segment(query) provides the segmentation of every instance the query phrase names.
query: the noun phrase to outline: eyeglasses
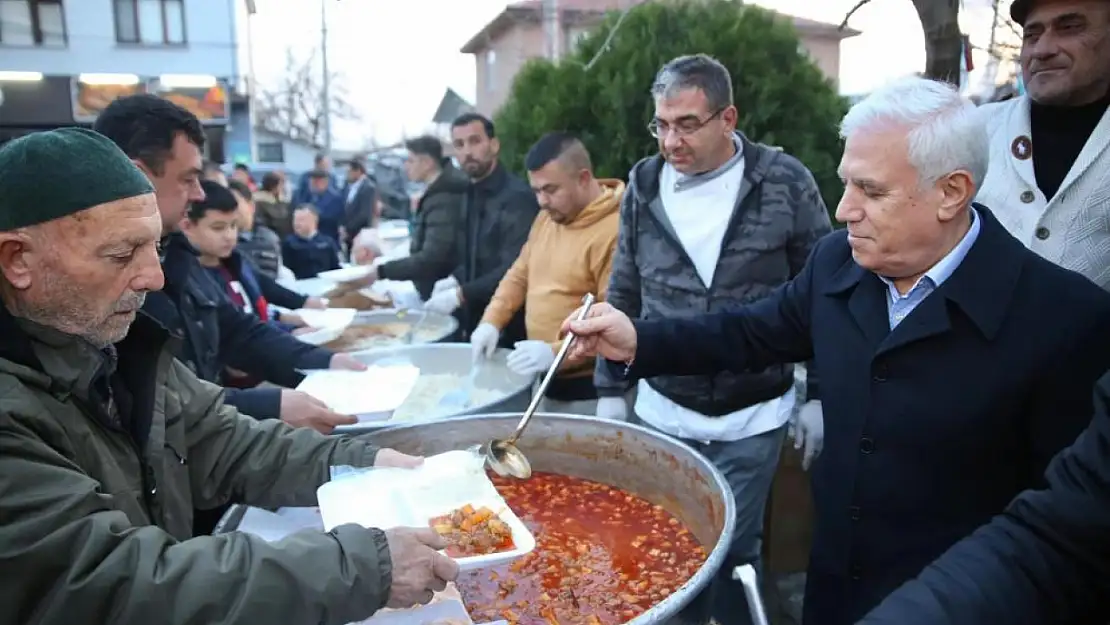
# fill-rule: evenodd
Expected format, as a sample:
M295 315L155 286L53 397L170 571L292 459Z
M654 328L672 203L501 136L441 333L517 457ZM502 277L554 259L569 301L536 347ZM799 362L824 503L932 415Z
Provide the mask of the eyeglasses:
M671 131L680 137L690 136L703 128L712 121L721 115L727 107L718 110L704 120L700 120L696 118L684 118L675 123L673 126L656 118L647 124L647 128L650 134L655 138L659 138L665 135Z

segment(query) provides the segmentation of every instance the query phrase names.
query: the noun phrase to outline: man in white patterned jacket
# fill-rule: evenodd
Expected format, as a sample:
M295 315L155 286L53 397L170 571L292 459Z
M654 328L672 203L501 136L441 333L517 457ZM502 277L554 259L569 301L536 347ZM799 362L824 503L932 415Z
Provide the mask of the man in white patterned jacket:
M1021 65L1027 94L1011 100L983 106L991 147L989 171L976 200L988 206L1009 231L1038 254L1066 268L1079 272L1110 291L1110 0L1015 0L1011 6L1011 18L1024 29Z

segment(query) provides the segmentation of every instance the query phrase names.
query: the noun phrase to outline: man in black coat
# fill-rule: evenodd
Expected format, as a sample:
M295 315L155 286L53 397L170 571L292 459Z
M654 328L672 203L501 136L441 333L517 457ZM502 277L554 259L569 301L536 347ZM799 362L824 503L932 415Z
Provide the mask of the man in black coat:
M1078 440L1054 459L1047 473L1047 488L1024 492L995 520L952 548L916 579L899 589L862 621L861 625L1041 625L1063 623L1107 624L1110 620L1110 603L1107 599L1110 582L1110 373L1099 380L1095 390L1095 416Z
M575 352L602 354L615 374L634 378L744 371L813 358L822 376L820 393L825 419L824 449L811 470L816 516L804 611L804 625L847 625L856 621L949 547L1000 512L1020 491L1037 485L1050 459L1088 425L1091 406L1089 388L1110 364L1110 296L1085 278L1044 260L1008 234L986 207L971 204L989 159L977 111L949 86L915 77L880 89L852 108L842 125L847 145L839 168L847 186L836 214L848 227L820 240L800 275L766 298L736 310L690 318L633 322L604 303L591 310L591 319L566 325L580 336Z
M359 159L352 159L348 164L348 168L345 186L341 193L344 203L344 213L342 227L343 240L339 242L350 250L357 235L365 228L372 227L376 220L375 213L375 205L377 201L377 191L373 181L369 176L366 163Z
M477 326L498 285L521 251L540 209L535 194L526 182L509 172L499 161L499 144L492 121L475 113L467 113L454 120L451 131L454 150L462 168L472 181L466 193L457 250L457 266L450 280L441 281L426 304L428 310L444 314L453 313L460 319L460 339L465 341ZM499 342L502 347L513 348L516 342L526 339L523 308L510 321L502 331Z
M436 281L450 276L457 264L458 228L462 220L463 205L469 184L465 176L444 159L442 143L435 136L421 136L405 142L408 154L404 167L409 180L423 183L427 185L415 208L411 229L410 252L408 256L384 262L374 270L371 279L412 280L422 300L430 299Z

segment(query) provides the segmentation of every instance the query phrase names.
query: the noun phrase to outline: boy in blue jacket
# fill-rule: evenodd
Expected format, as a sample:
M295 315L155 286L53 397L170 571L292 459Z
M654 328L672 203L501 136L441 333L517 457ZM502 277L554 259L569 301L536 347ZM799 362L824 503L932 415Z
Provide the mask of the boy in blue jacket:
M315 298L309 298L284 287L258 269L249 258L238 250L238 200L230 190L212 182L204 181L205 199L191 203L180 228L188 241L197 250L199 263L212 279L213 295L221 293L243 312L253 315L286 331L293 331L300 323L285 323L280 314L270 308L270 303L287 309L324 308L323 302ZM221 382L224 386L235 388L253 388L262 380L231 369L224 369Z
M319 214L314 206L307 204L299 206L294 212L293 219L294 233L286 237L282 244L282 256L284 265L293 272L297 279L311 278L322 272L340 268L338 245L335 240L319 231Z
M230 190L214 184L205 186L206 199L191 204L181 228L191 245L197 250L200 263L240 310L255 315L264 321L284 321L278 313L270 309L270 304L292 310L303 308L325 308L324 303L317 298L311 298L286 288L257 268L251 259L236 248L240 241L238 235L239 203ZM280 327L289 331L300 323L276 323Z

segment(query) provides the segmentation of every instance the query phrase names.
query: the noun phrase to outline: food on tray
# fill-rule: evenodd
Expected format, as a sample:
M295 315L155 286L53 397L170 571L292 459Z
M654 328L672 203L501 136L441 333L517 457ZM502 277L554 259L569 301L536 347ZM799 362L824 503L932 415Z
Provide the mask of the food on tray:
M329 306L333 308L351 308L362 311L393 307L393 301L388 295L381 295L372 292L366 293L356 290L352 290L337 286L324 295L329 301Z
M412 337L412 343L426 343L439 340L446 332L442 321L426 318L421 322L419 314L413 314L402 320L374 322L370 323L360 322L358 318L336 339L323 346L334 351L347 352L402 345L407 343L407 334L415 324L416 329Z
M470 375L440 374L429 374L420 376L407 398L392 414L391 421L410 421L434 418L458 412L457 408L452 410L447 409L439 404L448 393L464 387ZM501 398L504 394L498 391L482 388L476 385L469 394L469 407L485 405Z
M661 507L619 489L601 483L560 475L537 472L528 481L491 476L498 491L538 540L536 550L510 564L462 573L456 582L472 619L478 623L503 619L514 625L615 625L630 620L675 592L703 565L707 553L690 531L675 517Z
M375 339L383 339L387 341L391 341L403 336L410 326L406 323L405 322L388 323L359 325L352 325L346 328L338 338L325 344L324 347L336 351L354 351L364 349L374 346Z
M447 541L446 553L452 557L473 557L515 550L511 529L493 510L485 506L476 508L468 504L445 515L433 517L428 524Z

